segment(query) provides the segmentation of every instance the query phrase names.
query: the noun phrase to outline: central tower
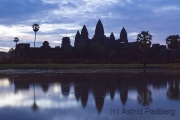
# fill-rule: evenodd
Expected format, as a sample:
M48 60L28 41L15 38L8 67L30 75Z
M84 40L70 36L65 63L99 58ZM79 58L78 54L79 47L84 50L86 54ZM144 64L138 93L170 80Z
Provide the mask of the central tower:
M100 19L99 19L95 29L95 34L93 38L96 40L102 40L104 37L104 29Z

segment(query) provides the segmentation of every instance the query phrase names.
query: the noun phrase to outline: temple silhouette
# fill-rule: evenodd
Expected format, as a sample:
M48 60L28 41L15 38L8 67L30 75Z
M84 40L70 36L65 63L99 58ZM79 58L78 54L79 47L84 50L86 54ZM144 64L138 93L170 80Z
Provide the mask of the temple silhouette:
M51 62L52 63L77 63L80 61L86 63L103 63L101 62L108 63L142 63L143 53L139 48L138 44L135 40L135 42L128 42L128 38L127 33L124 27L121 29L120 34L118 39L116 39L113 33L114 32L110 33L110 36L108 37L104 35L104 28L102 23L100 19L99 19L97 23L95 28L95 32L94 36L90 39L88 35L88 31L85 25L83 27L81 31L77 31L76 36L75 34L74 46L71 46L70 42L71 42L69 37L63 37L62 40L61 46L55 46L54 48L50 47L49 43L48 41L44 41L41 47L30 47L30 43L21 43L17 44L15 49L11 54L11 59L16 63L43 63L43 62L47 63ZM158 44L152 44L152 46L147 49L146 52L147 63L161 63L176 62L172 58L172 50L167 49L165 45L161 45L157 43ZM180 58L180 51L179 48L176 52L176 58Z

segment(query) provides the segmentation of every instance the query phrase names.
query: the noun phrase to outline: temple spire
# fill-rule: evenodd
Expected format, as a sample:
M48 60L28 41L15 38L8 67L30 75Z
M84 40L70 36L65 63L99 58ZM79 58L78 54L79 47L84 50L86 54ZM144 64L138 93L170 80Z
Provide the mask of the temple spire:
M123 27L120 34L120 42L128 43L127 34L127 33L124 27Z
M110 36L110 40L114 41L115 39L115 35L114 37L113 31Z
M86 26L84 25L81 31L81 37L83 40L87 40L88 38L88 32Z
M103 39L104 35L104 28L102 23L100 19L99 19L96 26L95 31L95 33L94 38L98 40L99 40Z
M75 47L79 44L81 40L81 36L79 32L78 30L75 36L75 40L74 45Z

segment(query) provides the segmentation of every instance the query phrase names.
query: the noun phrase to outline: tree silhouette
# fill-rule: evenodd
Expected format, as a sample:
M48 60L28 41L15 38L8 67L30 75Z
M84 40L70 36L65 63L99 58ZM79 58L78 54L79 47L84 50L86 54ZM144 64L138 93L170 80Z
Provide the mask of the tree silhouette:
M37 24L33 24L33 26L32 27L35 33L34 46L35 47L36 36L36 32L39 30L40 26Z
M18 41L19 43L19 38L17 36L16 38L15 36L14 41L16 44L16 46Z
M152 38L152 35L149 34L148 31L142 31L139 35L138 33L137 39L138 45L139 43L139 47L144 53L144 69L146 66L146 49L150 47Z
M180 46L180 39L179 35L171 35L167 37L166 40L166 44L169 49L173 50L173 54L172 55L174 59L174 53Z

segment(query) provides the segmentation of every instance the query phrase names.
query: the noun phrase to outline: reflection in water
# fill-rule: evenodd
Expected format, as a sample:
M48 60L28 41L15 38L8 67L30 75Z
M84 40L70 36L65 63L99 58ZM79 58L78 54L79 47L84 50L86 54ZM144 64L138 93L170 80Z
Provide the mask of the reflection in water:
M126 83L122 83L120 86L120 98L123 105L125 105L127 100L128 94L128 88Z
M33 111L35 111L39 108L38 107L36 103L35 94L34 82L33 85L33 91L34 95L33 93L34 97L34 102L31 108L32 108Z
M80 93L81 102L84 109L86 107L88 100L88 89L89 91L88 86L87 84L83 84L85 85L81 85L79 93ZM77 94L77 93L76 92L76 94Z
M139 79L142 79L142 82L140 82L137 88L138 94L137 98L138 102L139 103L143 105L141 106L149 106L149 105L152 101L152 94L148 87L147 81L148 82L146 79L147 79L146 72L147 71L144 71L142 76L143 77Z
M102 82L102 80L96 80L96 81L93 85L92 87L95 101L95 104L99 114L100 112L101 114L102 107L103 109L105 94L106 96L105 91L105 86L106 88L105 82Z
M179 81L170 81L169 84L169 88L167 92L167 97L172 100L180 100L180 86Z
M108 82L108 86L107 86L110 93L111 100L113 100L115 95L115 87L116 83L115 80L108 80L110 81L106 81Z
M74 83L74 85L75 97L77 101L80 99L81 88L79 87L82 87L78 84Z
M0 87L8 87L10 84L10 79L8 78L0 78Z
M33 100L31 107L32 111L38 111L43 108L48 114L56 114L67 115L68 112L78 113L78 111L85 112L94 112L94 108L96 113L103 116L110 116L109 111L114 105L118 109L135 106L135 108L154 107L152 103L159 108L163 109L164 106L158 106L162 102L167 102L167 100L180 100L180 83L178 79L180 75L175 75L160 73L115 73L107 74L99 73L93 74L89 73L85 74L72 74L58 74L51 76L38 75L38 77L31 76L25 75L14 76L10 78L6 77L0 77L0 96L4 96L6 92L8 94L15 92L15 97L20 93L25 96L21 96L24 103L21 104L22 100L18 105L11 107L16 108L18 106L22 109L26 109L24 104L25 103L31 103L30 101ZM2 106L0 102L0 109L8 108L8 104ZM171 106L176 106L173 101L166 104L174 108ZM32 93L30 89L31 84L33 87L33 96L31 96ZM42 106L48 106L48 109L46 109ZM38 94L38 98L36 98L36 94ZM180 111L179 107L176 111ZM50 95L47 98L47 94ZM59 111L57 114L55 111ZM48 120L51 118L46 118ZM136 97L129 97L134 96ZM1 112L0 115L1 118Z
M44 93L47 93L48 89L49 89L49 85L47 84L42 84L42 89Z
M149 105L152 101L151 91L149 90L147 85L144 83L142 84L140 84L137 89L138 93L137 100L138 98L138 102L144 106L149 106Z
M70 92L70 84L68 83L63 83L65 82L61 83L61 89L63 96L64 96L68 97Z

